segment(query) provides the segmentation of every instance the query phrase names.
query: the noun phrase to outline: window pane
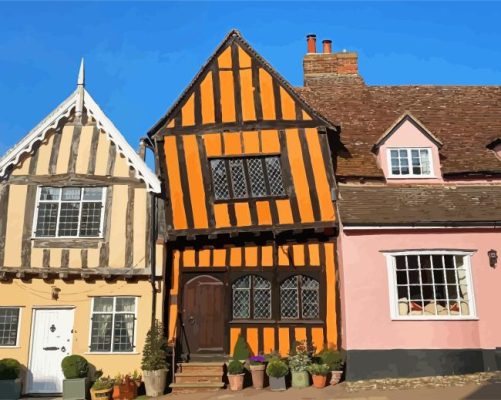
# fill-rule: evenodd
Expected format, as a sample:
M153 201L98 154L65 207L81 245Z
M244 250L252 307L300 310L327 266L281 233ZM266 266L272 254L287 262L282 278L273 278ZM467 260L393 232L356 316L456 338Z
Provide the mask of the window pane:
M271 318L271 289L257 289L253 291L254 303L254 319L267 319Z
M84 188L83 200L102 200L103 192L103 188L99 187L90 187L88 188Z
M297 276L294 276L284 281L281 285L280 292L281 318L290 319L298 319L299 317L298 287L298 283Z
M59 221L59 225L58 236L76 236L78 232L78 223L80 203L61 203L61 207Z
M80 200L81 192L81 188L65 187L66 188L62 188L62 201L78 201Z
M80 228L80 236L85 237L95 237L100 235L101 215L102 207L102 203L92 202L83 202L82 205L81 217Z
M250 289L250 286L251 276L249 275L242 277L235 281L233 285L233 288L246 288Z
M306 319L309 318L319 318L319 285L318 281L306 276L301 276L302 302L302 317Z
M134 312L135 310L135 298L116 297L116 311L119 312Z
M115 314L114 332L113 347L113 351L118 352L128 352L133 351L134 325L134 314Z
M266 157L265 161L271 195L276 196L280 196L285 194L282 178L282 173L281 169L280 160L278 156L272 157Z
M96 297L95 299L94 297L94 302L93 311L98 312L112 312L113 310L113 298L111 297Z
M250 289L239 289L233 288L233 319L250 319Z
M111 351L112 325L112 314L94 314L92 319L91 340L91 351L95 351L97 352L102 351L106 352Z
M52 237L56 236L56 231L58 208L59 208L58 203L39 203L37 221L36 236L47 237Z
M19 308L0 308L0 346L16 346L19 318Z
M231 177L234 198L244 198L248 197L247 185L246 183L244 170L243 163L243 159L231 159L229 162Z
M249 158L247 162L252 194L253 197L262 197L268 195L266 188L264 177L263 164L261 158Z
M422 174L425 175L430 175L431 173L430 157L430 153L429 150L425 149L421 149L420 151L420 155Z
M44 187L42 189L41 187L40 198L42 200L59 200L60 192L60 188Z
M213 180L215 199L219 200L230 199L227 177L226 165L224 160L218 159L216 160L211 160L211 167Z

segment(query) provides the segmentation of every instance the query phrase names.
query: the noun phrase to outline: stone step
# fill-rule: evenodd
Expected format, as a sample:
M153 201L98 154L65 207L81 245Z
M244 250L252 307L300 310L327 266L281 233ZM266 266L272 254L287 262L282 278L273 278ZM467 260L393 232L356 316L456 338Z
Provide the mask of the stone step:
M224 383L172 383L168 386L172 389L172 394L181 394L203 392L209 392L218 391L224 388Z
M178 364L179 369L178 372L183 373L187 372L188 373L197 373L201 375L208 373L218 373L222 376L224 372L224 363L220 362L192 362L188 363L182 363Z
M206 372L202 373L192 372L182 372L175 374L176 383L221 383L223 378L223 372Z

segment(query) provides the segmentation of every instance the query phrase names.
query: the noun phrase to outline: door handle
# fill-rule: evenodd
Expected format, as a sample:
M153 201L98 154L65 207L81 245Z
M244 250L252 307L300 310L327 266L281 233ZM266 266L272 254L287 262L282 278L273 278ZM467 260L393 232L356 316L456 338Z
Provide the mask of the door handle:
M61 352L66 352L66 348L64 346L62 347L61 348Z
M59 350L59 347L44 347L43 350L48 351L54 351Z
M192 325L196 324L195 323L195 318L192 316L191 315L188 319L188 322Z

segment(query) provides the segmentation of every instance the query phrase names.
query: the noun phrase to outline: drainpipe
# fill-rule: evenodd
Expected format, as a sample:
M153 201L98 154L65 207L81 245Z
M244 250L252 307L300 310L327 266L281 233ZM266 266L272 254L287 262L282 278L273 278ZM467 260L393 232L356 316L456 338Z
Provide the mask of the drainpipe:
M150 271L151 269L150 281L152 288L152 305L151 326L153 327L156 317L156 296L157 292L156 287L156 246L157 228L156 203L156 198L155 193L151 192L150 195Z

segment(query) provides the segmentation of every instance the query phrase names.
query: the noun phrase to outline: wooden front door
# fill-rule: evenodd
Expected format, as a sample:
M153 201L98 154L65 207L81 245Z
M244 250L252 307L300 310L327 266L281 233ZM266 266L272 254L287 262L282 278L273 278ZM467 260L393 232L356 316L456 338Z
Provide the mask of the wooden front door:
M224 353L224 317L225 313L224 306L224 284L218 279L214 277L206 275L201 275L190 280L184 285L183 302L183 323L184 333L188 346L188 352L192 354L201 353L214 353L219 354Z

